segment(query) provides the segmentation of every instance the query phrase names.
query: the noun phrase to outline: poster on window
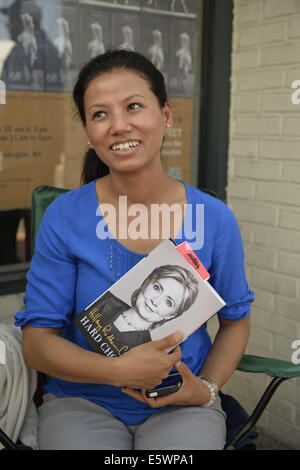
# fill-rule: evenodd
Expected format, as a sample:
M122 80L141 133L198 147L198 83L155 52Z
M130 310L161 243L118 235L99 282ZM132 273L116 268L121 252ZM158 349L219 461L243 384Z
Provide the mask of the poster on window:
M80 185L81 167L86 145L80 121L76 118L71 93L79 70L89 59L112 48L121 48L141 52L149 58L164 75L174 115L174 125L165 140L162 150L163 161L169 174L189 182L190 174L190 160L192 105L195 81L196 10L197 4L195 0L0 0L0 85L1 90L0 111L0 209L30 208L31 202L31 191L40 184L55 185L72 189Z

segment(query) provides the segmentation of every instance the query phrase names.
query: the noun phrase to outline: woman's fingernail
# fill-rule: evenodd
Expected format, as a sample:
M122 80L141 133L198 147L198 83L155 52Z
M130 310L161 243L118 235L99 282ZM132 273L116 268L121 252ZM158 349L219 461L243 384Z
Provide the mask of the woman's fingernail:
M174 333L174 338L176 341L180 341L182 337L182 336L181 332L178 331Z

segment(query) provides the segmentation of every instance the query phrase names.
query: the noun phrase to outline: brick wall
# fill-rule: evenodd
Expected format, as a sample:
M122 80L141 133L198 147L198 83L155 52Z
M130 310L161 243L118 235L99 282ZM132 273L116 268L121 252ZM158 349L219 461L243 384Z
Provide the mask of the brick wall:
M281 358L290 361L293 350L290 346L295 339L300 339L300 105L292 104L292 82L300 79L300 0L234 0L234 12L231 92L229 162L228 181L228 203L232 208L239 222L244 242L247 275L251 287L256 293L256 301L252 311L252 329L247 352L255 354ZM260 424L267 432L293 448L300 449L300 379L294 379L282 384L261 419ZM258 397L268 381L264 376L256 376L237 372L226 386L226 391L238 396L249 411L253 408Z

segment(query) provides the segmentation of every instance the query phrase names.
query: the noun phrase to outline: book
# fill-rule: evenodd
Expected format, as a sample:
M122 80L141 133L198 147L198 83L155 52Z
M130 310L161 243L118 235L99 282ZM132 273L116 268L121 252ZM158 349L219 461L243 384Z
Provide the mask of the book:
M181 331L183 337L179 344L186 339L222 308L226 305L224 301L208 282L209 274L201 262L186 242L177 246L172 239L166 239L161 243L82 311L73 321L95 351L107 357L118 357L137 345L150 341L160 339L176 331ZM174 347L164 350L168 354Z

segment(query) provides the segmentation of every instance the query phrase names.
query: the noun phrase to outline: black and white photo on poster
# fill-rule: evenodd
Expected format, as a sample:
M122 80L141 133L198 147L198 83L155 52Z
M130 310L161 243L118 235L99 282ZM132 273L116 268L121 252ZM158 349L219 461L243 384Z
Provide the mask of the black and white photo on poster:
M80 8L79 35L80 39L79 44L80 64L83 65L91 58L106 51L112 47L111 42L111 14L110 10L90 5L81 5Z
M152 63L162 72L165 66L165 56L166 54L164 49L163 38L163 33L161 29L155 28L157 29L152 29L152 44L149 48L147 52Z
M177 97L193 97L195 76L194 67L194 53L196 37L196 25L194 21L188 20L180 20L173 18L172 21L172 29L171 33L172 39L170 68L169 72L170 76L168 83L168 88L170 96Z
M113 2L115 5L131 7L141 7L142 3L143 0L112 0L112 4Z
M111 8L112 10L117 9L124 10L140 10L143 0L79 0L80 3L86 4L93 5L106 8Z
M111 32L112 38L112 47L116 49L125 49L131 51L137 51L141 50L140 29L140 14L130 13L118 13L112 12L112 28Z
M169 95L176 97L191 97L193 93L193 66L196 8L194 0L181 1L161 0L150 2L146 0L111 1L93 0L2 0L3 6L0 10L0 34L7 52L3 59L1 79L6 83L7 89L37 91L70 92L79 69L88 59L111 48L123 48L142 52L149 57L164 74L169 88Z
M1 29L0 27L1 40L4 44L4 50L2 51L1 78L6 84L7 90L37 91L48 91L52 88L58 91L61 87L60 77L58 72L61 63L58 52L50 38L48 33L49 29L47 24L48 18L45 6L49 7L49 3L38 0L29 0L25 1L19 0L3 0L0 10L0 17ZM51 6L52 14L58 3L54 1Z
M67 92L71 92L80 66L79 49L78 45L80 41L79 34L79 18L77 4L68 0L63 0L57 5L55 19L51 33L51 37L61 62L59 72L62 84L62 91Z
M170 33L169 19L167 17L156 14L142 13L141 18L141 42L142 48L141 52L149 58L159 70L163 73L166 83L168 83L170 55L171 49L171 43L172 39Z
M89 52L89 57L92 58L105 52L104 38L102 25L99 22L95 21L89 25L91 29L92 33L92 38L87 47Z
M183 14L187 15L191 15L195 14L196 10L195 0L143 0L143 8L148 9L154 9L158 11L163 11L173 13Z

